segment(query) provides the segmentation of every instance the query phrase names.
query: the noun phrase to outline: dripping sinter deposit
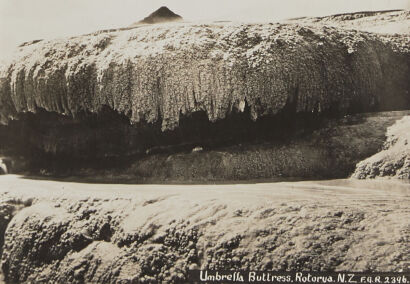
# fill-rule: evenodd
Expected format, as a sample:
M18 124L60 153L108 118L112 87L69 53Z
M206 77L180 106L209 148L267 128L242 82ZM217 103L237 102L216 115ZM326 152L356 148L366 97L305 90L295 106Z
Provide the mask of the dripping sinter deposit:
M74 116L82 112L98 112L106 106L130 118L131 123L161 121L162 130L177 128L181 116L201 110L205 111L210 121L222 120L234 110L243 110L246 105L250 107L250 115L255 120L259 117L277 113L289 102L294 102L296 112L365 110L404 108L409 106L408 89L410 35L379 36L369 33L325 27L306 27L295 24L164 24L166 25L143 26L127 30L103 32L60 40L42 41L22 47L9 65L4 66L1 75L1 120L5 122L23 112L35 112L40 108L50 112Z
M65 39L33 42L22 45L16 54L0 71L0 120L5 126L0 126L0 139L13 141L10 152L19 155L36 152L35 159L44 154L49 159L57 155L89 160L88 154L93 158L118 157L149 155L159 149L186 150L198 146L212 148L240 144L251 137L259 140L269 141L301 135L311 135L312 131L321 127L327 117L372 111L406 110L410 108L409 85L410 52L410 35L406 33L379 34L324 25L324 23L302 22L251 24L223 23L198 24L194 23L170 23L138 26L124 29L103 31ZM408 12L393 12L393 18L402 19ZM364 159L376 152L359 154Z

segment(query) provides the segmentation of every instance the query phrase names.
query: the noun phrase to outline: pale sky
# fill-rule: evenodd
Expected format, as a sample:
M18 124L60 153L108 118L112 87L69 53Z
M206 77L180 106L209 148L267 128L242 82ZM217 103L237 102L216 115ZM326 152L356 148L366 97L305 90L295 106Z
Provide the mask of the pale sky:
M140 20L161 6L166 6L176 13L180 15L187 21L206 20L224 20L262 22L302 16L321 16L339 13L369 10L402 9L410 9L410 0L0 0L0 59L8 57L18 44L36 39L49 39L88 33L103 29L125 27L136 21Z

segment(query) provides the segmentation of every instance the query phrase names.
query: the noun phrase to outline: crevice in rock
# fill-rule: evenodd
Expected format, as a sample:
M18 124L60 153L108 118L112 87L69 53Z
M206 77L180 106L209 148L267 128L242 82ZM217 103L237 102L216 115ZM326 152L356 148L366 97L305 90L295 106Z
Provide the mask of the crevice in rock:
M31 206L33 201L32 199L28 199L24 201L15 199L10 199L12 200L3 201L0 205L0 259L3 251L4 240L4 236L8 225L14 216L21 210L26 207L27 207Z
M5 235L7 228L12 219L18 212L24 208L32 205L33 199L22 200L18 199L12 199L1 202L0 207L0 259L2 259L4 247ZM1 265L2 274L8 271L8 266L7 261ZM5 280L7 284L7 274L5 274Z

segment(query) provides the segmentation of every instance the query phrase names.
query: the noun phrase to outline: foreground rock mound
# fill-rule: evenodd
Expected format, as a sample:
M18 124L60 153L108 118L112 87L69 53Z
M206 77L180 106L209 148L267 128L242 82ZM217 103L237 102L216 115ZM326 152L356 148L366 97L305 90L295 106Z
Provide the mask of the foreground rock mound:
M169 283L188 283L188 273L189 269L340 271L402 271L407 269L408 261L407 248L409 235L407 218L409 197L408 186L392 183L373 183L369 181L341 181L317 183L313 182L247 185L193 186L152 186L99 185L97 190L93 184L67 183L20 179L14 176L4 176L0 179L1 217L7 218L2 257L2 268L6 281L13 283L24 282L71 283L155 283L163 281Z
M387 129L387 140L384 145L383 150L369 158L359 163L353 176L357 178L393 177L403 179L410 179L410 116L406 116Z

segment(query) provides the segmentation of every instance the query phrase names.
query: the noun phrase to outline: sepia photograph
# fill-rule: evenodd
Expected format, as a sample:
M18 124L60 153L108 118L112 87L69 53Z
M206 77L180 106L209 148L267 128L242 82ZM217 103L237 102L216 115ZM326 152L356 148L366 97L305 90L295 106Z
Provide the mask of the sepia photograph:
M0 0L0 283L307 283L410 284L410 0Z

